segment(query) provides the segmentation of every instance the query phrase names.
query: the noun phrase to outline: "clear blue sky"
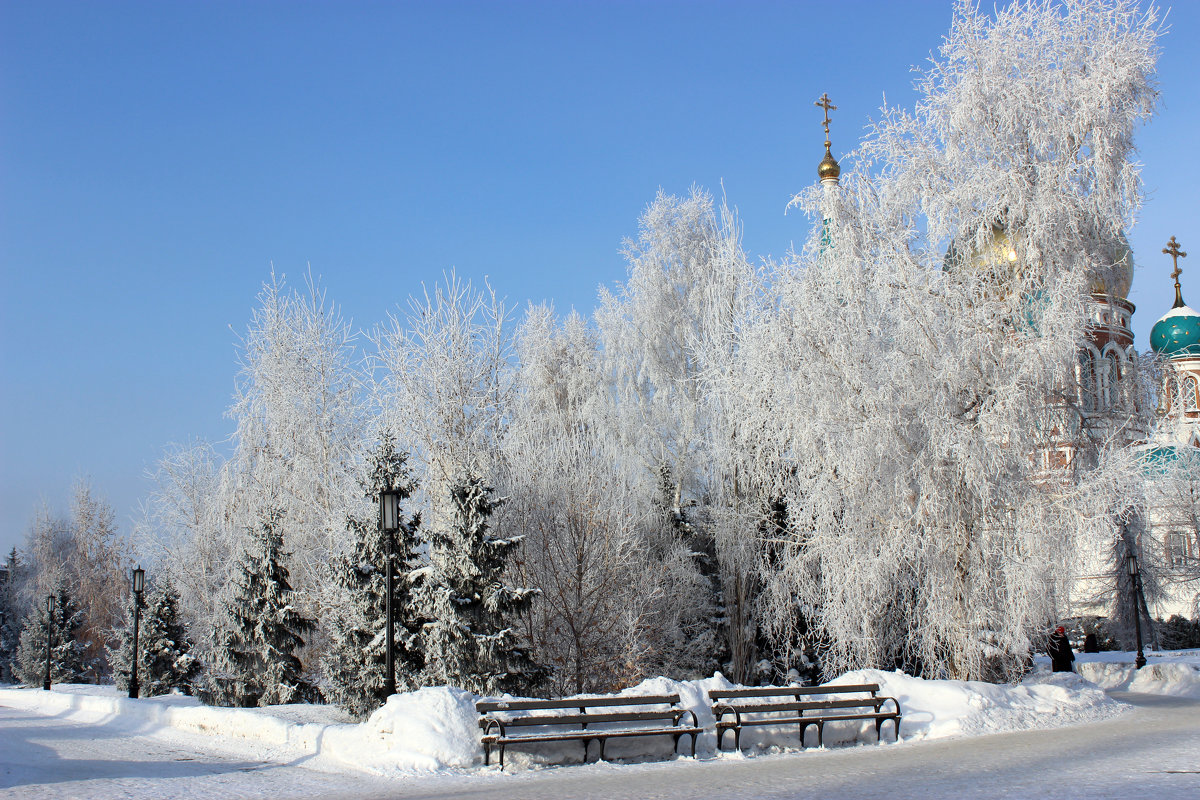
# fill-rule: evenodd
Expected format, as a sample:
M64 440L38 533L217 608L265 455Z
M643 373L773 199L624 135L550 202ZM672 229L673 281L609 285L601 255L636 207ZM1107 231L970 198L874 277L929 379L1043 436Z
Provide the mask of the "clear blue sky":
M199 2L1 2L0 16L0 549L19 542L40 501L64 511L73 478L86 475L113 504L124 530L149 486L144 474L168 442L224 438L235 371L234 331L242 331L271 263L297 285L308 265L354 324L367 329L448 268L479 281L484 275L516 304L551 299L559 309L592 310L597 286L624 278L618 247L658 188L681 194L694 182L726 195L744 216L746 248L755 256L782 254L805 236L804 219L783 212L790 195L814 180L823 137L813 99L827 91L835 102L834 153L850 149L881 102L911 104L911 66L924 62L949 25L950 2L563 2L549 3ZM1146 349L1149 327L1171 304L1169 264L1158 252L1172 233L1197 255L1183 263L1195 305L1200 304L1200 239L1196 143L1200 113L1200 3L1173 10L1160 67L1163 109L1139 137L1150 199L1131 237L1139 269L1133 294L1138 347Z

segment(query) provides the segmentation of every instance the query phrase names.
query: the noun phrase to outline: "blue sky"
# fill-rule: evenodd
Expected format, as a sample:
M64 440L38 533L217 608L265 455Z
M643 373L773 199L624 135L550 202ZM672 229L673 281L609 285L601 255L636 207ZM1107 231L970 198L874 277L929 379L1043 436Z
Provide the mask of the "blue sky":
M743 216L746 248L755 256L780 255L807 234L803 217L783 214L789 196L814 180L824 138L813 100L825 91L835 100L834 153L850 150L880 103L911 104L911 66L923 63L949 26L950 2L560 2L556 3L194 2L1 2L0 22L0 548L19 543L39 503L64 511L72 481L84 475L115 507L124 530L150 485L143 475L169 442L228 436L227 408L237 370L234 346L272 264L296 286L309 266L348 318L367 329L451 268L477 281L485 276L516 305L549 299L560 309L592 310L597 286L624 278L619 247L658 188L683 194L693 182L725 195ZM1130 236L1139 268L1132 296L1139 349L1173 297L1162 245L1175 234L1187 250L1199 248L1196 139L1200 124L1200 7L1190 3L1172 11L1160 66L1163 108L1138 139L1150 198Z

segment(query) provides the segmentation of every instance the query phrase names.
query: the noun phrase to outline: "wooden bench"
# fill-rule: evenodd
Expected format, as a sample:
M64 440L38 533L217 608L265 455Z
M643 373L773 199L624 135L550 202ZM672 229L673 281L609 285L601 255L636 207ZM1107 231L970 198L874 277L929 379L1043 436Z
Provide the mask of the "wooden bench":
M536 700L480 701L475 705L480 717L481 739L485 752L485 765L490 764L491 749L498 746L500 769L504 768L504 752L507 745L575 740L583 741L585 763L590 741L599 741L599 759L604 760L605 742L611 738L669 735L673 737L675 750L682 735L691 735L691 756L695 757L696 737L702 730L693 711L679 707L679 695L583 697L557 700ZM665 706L659 709L632 708L644 706ZM690 716L690 725L682 724Z
M895 736L898 741L901 716L900 705L895 698L877 696L879 684L857 684L853 685L827 685L808 687L764 687L723 690L710 690L708 694L715 720L718 749L722 749L723 735L727 731L733 730L735 750L740 750L740 734L743 727L797 724L802 748L807 727L816 726L819 746L823 744L823 727L828 722L863 720L874 720L880 741L883 722L893 720ZM888 701L894 705L894 711L881 709ZM804 699L819 695L822 699Z

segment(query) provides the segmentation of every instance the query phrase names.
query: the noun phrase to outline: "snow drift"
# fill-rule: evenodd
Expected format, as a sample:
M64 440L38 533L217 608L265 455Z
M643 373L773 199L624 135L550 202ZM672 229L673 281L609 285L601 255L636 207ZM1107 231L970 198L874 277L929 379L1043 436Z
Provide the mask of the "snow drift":
M343 770L348 767L377 775L392 776L468 771L483 764L474 694L452 687L433 687L394 696L365 722L349 725L340 710L326 706L284 706L250 709L206 707L191 697L173 696L134 700L119 696L113 687L66 685L47 693L39 689L0 688L0 704L44 714L60 714L93 723L116 723L144 732L166 727L215 736L233 748L273 760L298 760L319 769ZM897 697L903 709L900 743L1084 723L1120 714L1127 707L1104 692L1113 689L1200 698L1200 665L1186 660L1157 659L1141 671L1134 670L1127 654L1103 654L1101 658L1079 662L1079 674L1038 671L1017 685L922 679L895 672L860 670L841 675L833 684L879 683L882 695ZM713 757L717 750L707 690L735 686L720 674L704 680L678 681L662 677L649 679L620 693L625 696L677 694L706 730L697 743L698 757ZM582 762L583 750L578 741L509 750L505 762L515 767ZM606 752L611 759L638 761L673 757L670 737L648 737L611 742ZM746 729L741 739L747 753L799 748L795 725ZM825 745L875 744L874 724L849 722L825 727ZM884 725L884 746L894 746L890 726Z

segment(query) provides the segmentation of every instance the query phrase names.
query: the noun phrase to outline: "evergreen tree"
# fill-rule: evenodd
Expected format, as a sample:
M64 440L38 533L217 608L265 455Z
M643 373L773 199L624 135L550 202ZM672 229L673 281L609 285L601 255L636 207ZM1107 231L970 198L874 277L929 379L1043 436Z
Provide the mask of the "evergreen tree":
M49 628L51 638L50 655L52 683L79 683L85 680L89 669L95 668L86 655L86 644L79 638L85 623L85 615L71 597L65 586L61 586L54 596L54 609ZM17 656L17 675L24 684L39 685L44 681L46 658L47 613L44 607L29 612L21 633Z
M139 630L139 653L138 670L140 695L146 697L168 694L174 689L190 695L199 670L199 664L192 652L192 643L178 614L179 595L167 577L154 582L148 599L141 600L143 609ZM117 647L108 649L116 686L123 691L128 690L131 674L133 603L132 599L127 608L125 626L119 633Z
M296 608L288 570L284 565L282 514L272 508L260 519L234 572L234 595L227 607L228 621L217 634L220 662L204 691L205 697L219 704L249 707L309 701L315 695L314 689L302 676L302 665L296 653L304 643L303 635L314 628L313 621L300 615Z
M331 642L322 659L326 697L360 719L385 702L386 658L386 559L389 546L370 501L376 501L383 489L400 491L401 500L407 500L416 488L407 465L408 454L398 449L393 434L386 430L368 459L367 473L359 480L366 502L361 513L348 516L348 526L354 537L354 552L335 558L334 573L339 599L327 621ZM423 664L418 641L421 625L412 598L412 574L419 562L417 554L420 514L401 519L392 554L395 579L393 602L395 651L393 655L397 686L414 687Z
M16 657L21 630L21 604L19 594L19 584L23 570L23 565L14 546L0 571L0 683L15 683Z
M503 580L506 563L521 543L521 537L498 538L489 531L489 518L500 502L478 477L472 476L452 487L444 524L428 537L430 565L425 582L417 590L432 621L425 626L423 637L426 661L425 680L431 684L451 684L479 694L526 691L545 678L545 670L534 663L517 638L513 627L519 614L527 609L540 590L509 587Z

